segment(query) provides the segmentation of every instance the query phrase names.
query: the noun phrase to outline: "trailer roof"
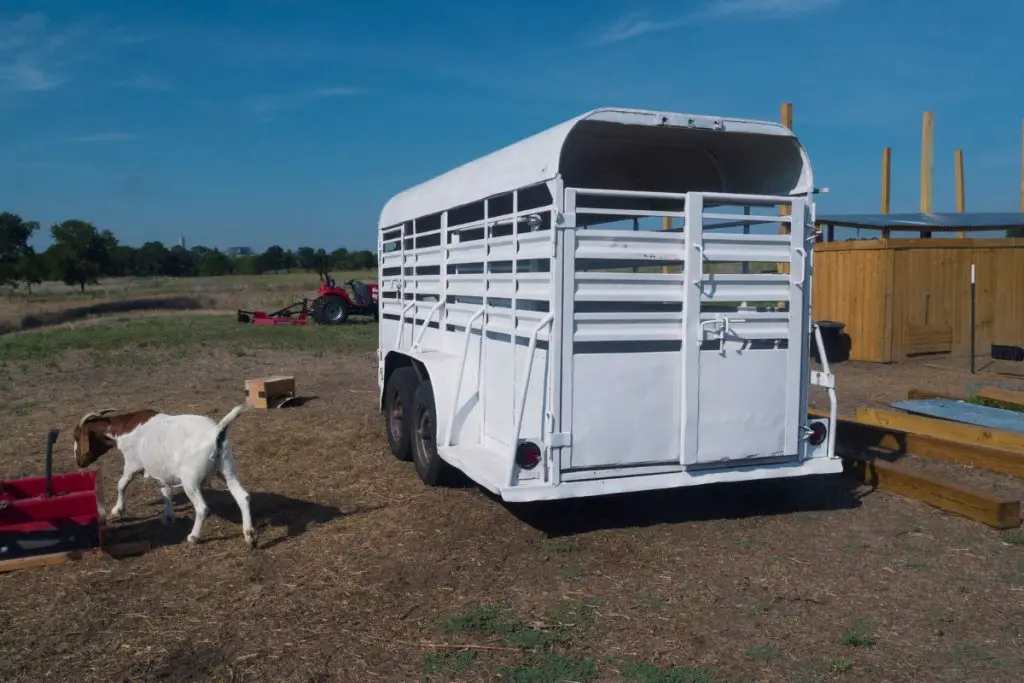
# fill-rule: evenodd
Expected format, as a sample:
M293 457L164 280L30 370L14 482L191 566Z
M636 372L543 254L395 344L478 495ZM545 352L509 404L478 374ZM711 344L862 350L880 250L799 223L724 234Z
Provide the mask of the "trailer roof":
M959 230L993 230L1014 228L1024 226L1024 213L1002 212L975 212L971 213L894 213L817 215L816 223L844 227L881 230L918 231Z
M776 122L646 110L608 107L595 109L462 165L434 178L398 193L384 205L378 225L383 228L551 180L561 172L563 147L582 122L596 122L620 124L626 129L632 128L637 131L654 127L679 131L679 136L692 135L695 129L711 132L720 126L725 133L742 133L795 138L791 130ZM810 191L809 164L801 148L804 168L793 190L794 194Z

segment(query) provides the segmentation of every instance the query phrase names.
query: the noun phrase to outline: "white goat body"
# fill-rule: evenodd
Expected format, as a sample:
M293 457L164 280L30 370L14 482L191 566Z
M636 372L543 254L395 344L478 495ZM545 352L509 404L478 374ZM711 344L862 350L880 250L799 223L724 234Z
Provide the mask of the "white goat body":
M195 518L188 540L191 544L199 541L202 525L209 511L201 491L201 486L208 486L213 475L220 475L241 511L244 538L250 547L255 547L255 535L252 525L248 494L239 481L227 432L228 427L247 408L244 404L233 408L219 423L204 415L157 413L136 424L130 419L119 422L117 417L109 418L92 415L99 420L94 430L111 441L124 456L124 469L118 484L117 500L110 516L115 519L123 514L125 507L125 493L129 482L139 473L158 482L166 505L160 519L167 525L173 522L172 487L181 487L193 505ZM86 416L79 425L88 428L90 416ZM79 442L76 438L75 447L78 456ZM125 430L118 429L118 424L124 424Z

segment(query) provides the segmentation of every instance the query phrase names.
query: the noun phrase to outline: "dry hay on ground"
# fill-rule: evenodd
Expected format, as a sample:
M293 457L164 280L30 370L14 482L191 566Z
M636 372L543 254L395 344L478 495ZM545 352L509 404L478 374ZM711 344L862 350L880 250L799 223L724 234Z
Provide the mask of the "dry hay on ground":
M12 434L0 451L0 477L39 473L45 431L60 425L58 470L72 468L67 435L79 415L96 407L153 407L221 415L240 399L244 377L295 373L300 393L318 397L295 409L248 413L231 428L241 479L250 491L262 547L247 553L232 500L221 491L209 494L212 511L199 547L185 546L191 511L182 504L172 531L158 525L159 493L150 481L131 485L122 537L153 539L157 547L144 556L122 560L95 559L0 577L0 681L56 680L313 681L495 680L528 681L1019 681L1024 673L1020 646L1024 613L1024 547L1007 544L995 531L900 498L853 487L841 478L787 481L577 501L542 508L532 514L508 508L471 486L429 490L419 483L412 468L389 456L377 414L373 354L325 355L277 351L238 356L219 349L201 358L157 358L159 363L13 368L21 408L0 413ZM908 388L956 380L849 364L838 367L843 402L900 398ZM103 469L108 501L112 498L121 456L110 453Z

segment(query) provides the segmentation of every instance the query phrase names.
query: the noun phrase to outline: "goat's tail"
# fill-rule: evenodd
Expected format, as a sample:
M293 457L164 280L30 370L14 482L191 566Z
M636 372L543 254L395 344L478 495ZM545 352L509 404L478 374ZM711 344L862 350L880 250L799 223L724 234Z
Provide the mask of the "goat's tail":
M220 421L217 426L217 431L215 440L216 446L216 450L219 454L227 435L227 431L230 426L242 413L247 411L249 406L245 403L238 405L226 414Z

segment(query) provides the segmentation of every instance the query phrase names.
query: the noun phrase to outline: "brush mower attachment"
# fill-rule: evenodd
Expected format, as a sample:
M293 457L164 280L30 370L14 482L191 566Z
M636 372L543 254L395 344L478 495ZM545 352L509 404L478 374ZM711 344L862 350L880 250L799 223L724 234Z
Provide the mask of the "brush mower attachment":
M271 312L241 310L237 310L237 322L263 326L287 326L306 325L310 311L307 298Z

